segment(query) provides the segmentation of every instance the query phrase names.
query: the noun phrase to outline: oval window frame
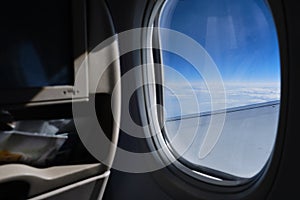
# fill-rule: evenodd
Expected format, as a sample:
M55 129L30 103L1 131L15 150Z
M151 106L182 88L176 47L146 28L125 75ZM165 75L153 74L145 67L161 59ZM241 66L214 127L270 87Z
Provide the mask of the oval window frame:
M270 12L272 13L276 28L279 42L281 69L281 99L280 110L276 142L274 150L264 168L255 177L246 180L242 178L233 180L232 177L225 176L224 179L210 175L205 171L204 173L192 171L189 167L177 160L169 166L167 167L168 171L172 171L177 174L180 174L180 181L182 179L191 181L191 184L197 188L202 188L202 184L211 188L214 192L219 191L215 188L222 188L221 190L229 194L236 193L250 188L255 189L257 187L250 187L255 185L259 185L263 182L268 181L265 177L269 175L270 173L274 175L274 168L276 168L280 159L277 159L276 156L282 149L283 128L285 123L282 119L285 115L284 111L287 105L286 98L287 92L284 92L287 87L286 83L287 77L287 70L283 70L283 63L287 63L287 53L283 50L287 43L286 40L286 34L285 30L279 27L285 27L285 23L282 17L284 17L284 12L280 7L282 3L276 0L265 0L270 6ZM144 22L144 27L150 27L149 31L143 34L142 42L159 42L159 36L150 28L157 26L160 13L162 11L166 1L161 0L154 3L148 9L145 15ZM151 105L154 99L149 96L153 91L149 92L149 87L144 87L144 95L143 99L144 103L139 104L145 106L143 109L148 111L147 117L155 118L156 123L162 128L164 122L161 112L153 113L147 109L147 105ZM152 51L142 51L142 63L151 63L156 62L161 63L161 58L162 56L160 51L156 49L152 49ZM155 135L148 141L149 149L154 150L165 145L166 145L163 135L165 130L162 129L162 134ZM150 75L152 79L163 81L162 70L152 69L149 75L149 70L144 70L143 77L147 79ZM156 85L154 92L158 94L155 98L155 103L162 104L163 100L162 87ZM173 156L171 152L164 152L160 159L163 160ZM224 190L224 186L230 186L230 189L228 188ZM275 10L277 14L273 14Z

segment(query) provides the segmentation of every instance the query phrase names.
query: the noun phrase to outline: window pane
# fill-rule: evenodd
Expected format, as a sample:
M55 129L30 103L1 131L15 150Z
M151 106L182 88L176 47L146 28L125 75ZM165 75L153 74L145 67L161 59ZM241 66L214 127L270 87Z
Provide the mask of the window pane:
M195 166L205 167L239 177L250 178L260 172L268 160L273 149L277 131L280 100L280 67L279 50L276 30L270 9L264 0L250 0L246 1L234 0L181 0L167 2L161 14L159 22L160 27L171 29L185 34L199 43L210 57L219 70L225 90L225 111L212 106L212 92L217 93L223 88L208 88L206 77L197 71L197 66L193 66L187 59L172 52L163 51L163 64L172 68L177 73L169 73L165 66L164 80L168 87L164 89L164 97L166 128L166 138L169 142L178 134L185 134L189 130L191 121L199 118L197 134L192 144L182 156L185 162ZM220 136L211 151L204 157L199 156L201 147L207 135L207 131L210 125L215 126L216 124L210 124L211 117L223 112L227 113ZM189 93L194 93L196 97L195 103ZM168 42L179 43L184 41L165 41ZM185 128L178 131L179 124ZM188 79L189 87L183 82ZM182 79L177 78L178 74L182 75Z

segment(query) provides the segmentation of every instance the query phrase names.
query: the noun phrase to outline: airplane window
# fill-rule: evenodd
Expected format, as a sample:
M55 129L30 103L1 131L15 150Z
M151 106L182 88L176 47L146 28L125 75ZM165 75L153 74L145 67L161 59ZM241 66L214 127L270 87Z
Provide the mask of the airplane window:
M177 53L163 50L162 55L164 86L163 94L164 100L165 140L169 143L170 152L180 153L179 161L190 168L196 173L209 171L213 174L220 174L249 179L254 177L263 170L271 156L276 138L280 104L280 63L278 42L276 29L271 12L266 1L262 0L250 0L246 1L232 0L180 0L178 1L169 1L164 5L159 18L159 27L174 30L184 34L195 41L202 50L197 52L193 47L185 48L186 41L175 41L170 37L161 37L161 43L176 45L180 48L184 47L190 56L187 58ZM187 136L186 140L192 140L184 151L178 149L179 144L173 145L172 140L176 137L187 135L191 131L195 131L194 137ZM195 66L189 58L199 59L200 66Z

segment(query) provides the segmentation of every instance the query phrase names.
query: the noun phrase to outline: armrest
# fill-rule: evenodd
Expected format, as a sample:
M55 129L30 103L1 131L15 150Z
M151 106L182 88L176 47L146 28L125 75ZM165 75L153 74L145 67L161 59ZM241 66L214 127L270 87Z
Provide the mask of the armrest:
M36 168L25 165L19 164L10 164L6 165L0 166L0 183L2 183L16 180L27 181L30 185L30 189L29 196L40 194L81 180L86 179L92 176L98 175L105 172L104 167L100 164L90 164L78 165L62 166L58 166L40 169L41 168Z

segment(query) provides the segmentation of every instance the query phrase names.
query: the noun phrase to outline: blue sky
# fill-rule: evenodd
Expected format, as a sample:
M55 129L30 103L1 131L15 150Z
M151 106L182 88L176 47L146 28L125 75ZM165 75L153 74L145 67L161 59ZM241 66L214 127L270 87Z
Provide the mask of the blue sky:
M224 82L227 95L227 107L235 107L244 105L270 101L279 100L280 96L280 66L279 51L276 30L270 10L264 0L178 0L176 4L175 1L169 1L160 20L160 26L178 31L187 35L197 41L209 54L217 66ZM163 52L163 58L164 64L170 66L183 75L192 83L192 87L196 93L198 104L201 111L210 111L210 94L203 84L203 79L196 69L183 58L170 52ZM167 117L171 117L194 113L196 104L192 102L191 92L169 73L165 73L165 80L170 83L174 83L172 87L173 93L167 90L164 92ZM181 41L172 41L180 44ZM178 107L180 103L182 110Z
M162 15L161 22L162 27L169 28L183 33L191 37L203 46L213 59L222 74L223 81L244 82L254 81L263 82L278 82L280 78L279 55L276 31L271 13L266 3L262 0L221 0L180 0L174 9ZM164 53L164 63L179 71L191 80L198 80L199 76L192 70L192 66L183 59L171 53ZM174 3L169 3L170 8L172 5Z

